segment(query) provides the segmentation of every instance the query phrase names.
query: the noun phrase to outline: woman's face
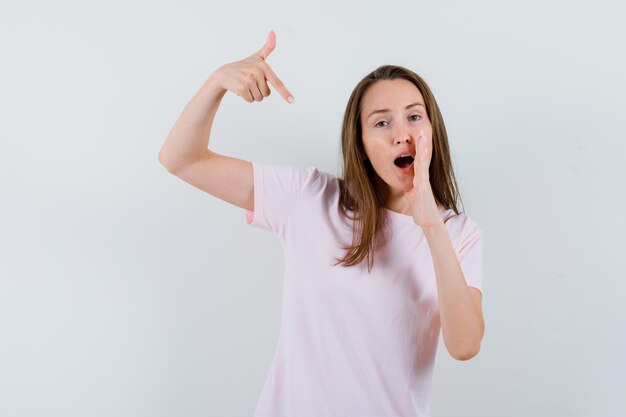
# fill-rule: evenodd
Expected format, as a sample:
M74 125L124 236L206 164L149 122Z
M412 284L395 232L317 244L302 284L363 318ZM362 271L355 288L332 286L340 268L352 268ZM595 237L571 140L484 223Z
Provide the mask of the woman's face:
M380 80L371 85L362 98L360 119L362 130L362 138L365 151L374 169L390 188L390 199L402 198L404 191L410 190L413 186L414 170L412 163L404 168L395 164L396 159L403 155L409 155L415 157L418 137L423 132L428 150L428 161L432 154L432 127L426 111L424 100L418 88L412 83L402 78L392 80Z

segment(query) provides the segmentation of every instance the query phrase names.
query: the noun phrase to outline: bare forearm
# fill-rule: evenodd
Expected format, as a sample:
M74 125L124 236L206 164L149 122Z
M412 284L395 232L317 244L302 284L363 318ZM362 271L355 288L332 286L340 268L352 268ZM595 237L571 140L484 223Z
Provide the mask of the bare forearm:
M476 355L480 347L484 331L484 324L480 302L476 300L476 296L472 296L472 291L478 291L467 286L467 285L452 243L445 225L442 223L435 227L425 230L425 234L429 245L433 261L437 284L439 306L442 332L445 344L451 355L457 359L466 360Z
M212 74L186 106L171 130L159 154L159 160L168 170L173 171L182 166L188 165L211 153L208 148L212 124L219 106L226 92L230 91L241 97L248 102L261 101L270 94L269 82L287 102L293 103L294 99L292 95L265 60L275 48L276 42L275 33L271 31L264 46L258 51L244 59L223 65Z
M207 152L211 129L215 116L226 90L220 87L213 74L207 80L185 107L170 132L159 154L159 161L170 170L179 165L196 158Z

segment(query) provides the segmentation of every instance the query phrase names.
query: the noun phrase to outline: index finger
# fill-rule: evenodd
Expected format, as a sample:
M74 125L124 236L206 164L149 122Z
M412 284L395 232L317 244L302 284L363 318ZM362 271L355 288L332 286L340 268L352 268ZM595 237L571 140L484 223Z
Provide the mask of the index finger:
M427 145L426 138L422 130L418 139L418 145L416 150L419 154L419 160L418 170L421 171L424 178L428 178L429 172L429 168L430 162L428 158L428 150Z
M288 103L293 103L295 100L293 96L274 72L269 65L266 65L266 73L267 79L270 83Z

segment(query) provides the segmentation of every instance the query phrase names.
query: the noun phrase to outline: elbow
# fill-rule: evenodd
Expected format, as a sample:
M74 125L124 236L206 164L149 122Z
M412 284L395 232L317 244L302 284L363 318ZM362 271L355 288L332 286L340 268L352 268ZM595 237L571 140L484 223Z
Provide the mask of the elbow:
M467 326L462 331L455 333L444 333L444 341L449 354L455 359L461 361L467 361L477 356L480 350L485 330L484 324L482 317L478 326L474 328Z
M466 361L471 359L475 357L479 353L480 349L480 345L479 343L472 345L461 346L453 349L448 349L451 356L455 359L461 361Z
M168 150L166 151L165 147L159 151L158 160L166 169L170 173L174 175L178 176L178 174L184 167L188 166L203 157L205 155L196 155L182 154Z
M159 152L158 156L158 160L165 169L170 173L174 174L177 169L175 164L173 160L166 154L164 153L163 149Z

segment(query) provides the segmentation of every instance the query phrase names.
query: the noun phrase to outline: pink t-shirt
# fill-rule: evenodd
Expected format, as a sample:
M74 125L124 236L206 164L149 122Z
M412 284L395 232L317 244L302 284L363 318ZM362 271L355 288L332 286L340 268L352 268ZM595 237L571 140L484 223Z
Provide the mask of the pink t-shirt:
M276 233L283 245L285 261L282 306L282 322L275 355L256 408L255 417L387 417L430 416L429 399L434 361L440 330L436 282L429 246L421 229L410 216L390 211L388 244L375 255L373 269L368 273L366 262L351 267L331 266L344 253L341 247L352 243L352 223L338 212L339 191L337 177L313 168L300 169L284 166L254 164L254 212L246 211L246 223ZM451 210L440 209L468 285L481 289L483 233L467 215L457 215Z

